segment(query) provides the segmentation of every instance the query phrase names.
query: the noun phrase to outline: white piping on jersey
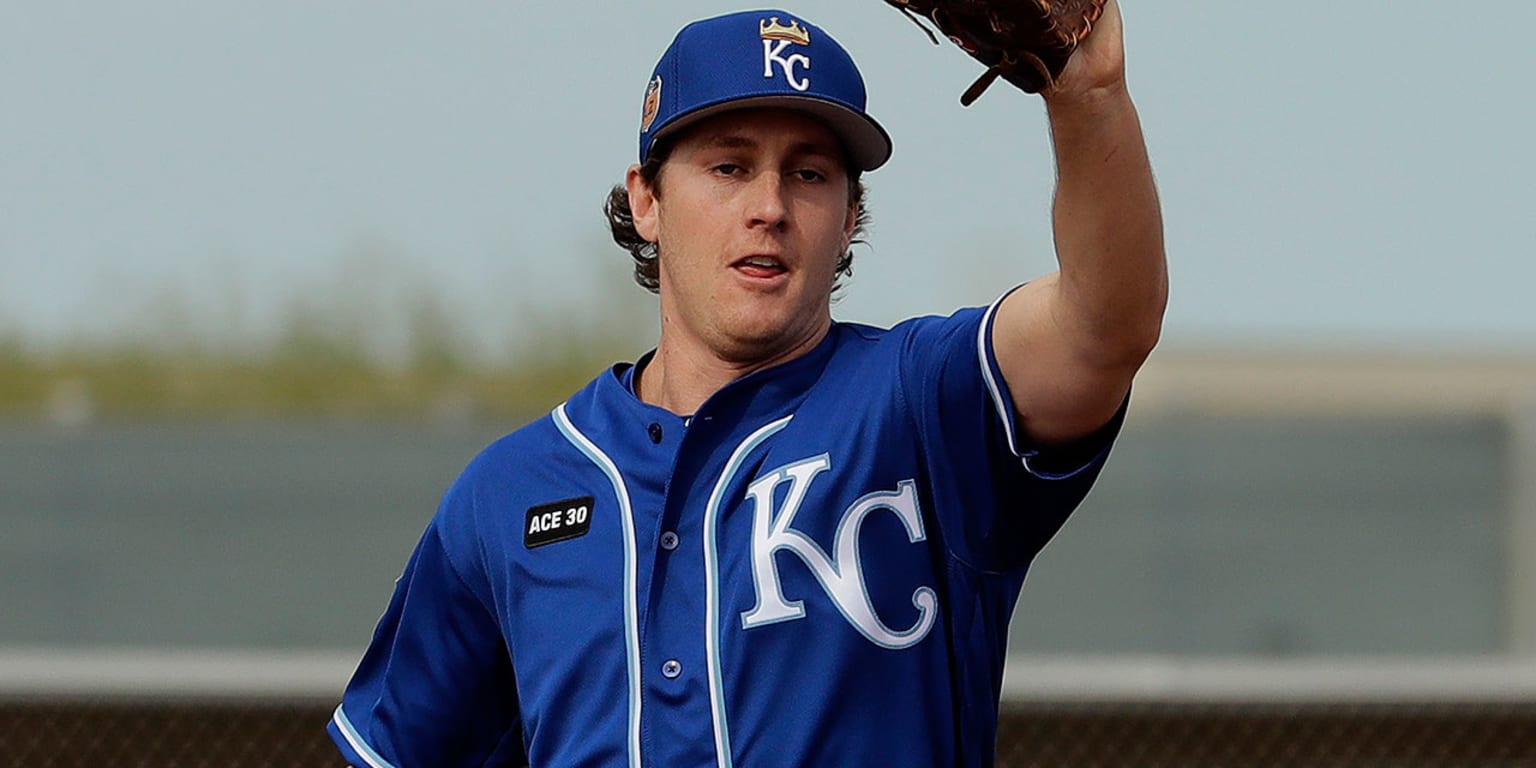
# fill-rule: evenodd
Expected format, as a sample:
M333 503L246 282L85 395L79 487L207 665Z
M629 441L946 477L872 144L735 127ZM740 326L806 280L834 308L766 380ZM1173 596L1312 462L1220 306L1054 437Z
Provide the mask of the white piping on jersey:
M992 325L996 310L1008 294L1003 295L988 308L982 320L977 339L978 359L986 384L999 418L1003 424L1009 451L1021 460L1026 471L1039 478L1049 480L1058 480L1070 478L1094 463L1089 462L1067 474L1057 474L1037 471L1030 466L1030 459L1033 453L1025 454L1018 451L1014 430L1013 406L1004 397L993 373L987 353L988 332Z
M637 608L636 563L636 541L631 501L624 481L615 463L600 449L573 425L565 410L565 404L560 404L552 414L555 424L566 439L596 465L610 479L620 507L620 516L624 537L624 604L626 655L628 678L628 730L627 737L629 764L632 768L641 768L640 737L641 715L641 695Z
M338 706L333 716L333 721L347 742L360 757L368 764L368 768L395 768L380 756L373 750L356 730L343 711L342 707Z
M1024 459L1027 469L1027 458L1022 457L1017 451L1014 430L1013 407L1011 403L1006 402L994 375L988 354L988 332L991 328L995 313L1006 295L988 308L981 322L977 337L978 360L984 379L998 416L1003 425L1010 452Z
M739 469L748 454L768 438L785 427L794 416L790 415L770 423L752 433L734 450L711 492L705 512L703 527L706 585L706 657L709 670L709 687L711 699L711 708L718 768L731 768L732 760L721 673L720 652L718 647L721 630L719 615L719 581L716 527L726 485Z

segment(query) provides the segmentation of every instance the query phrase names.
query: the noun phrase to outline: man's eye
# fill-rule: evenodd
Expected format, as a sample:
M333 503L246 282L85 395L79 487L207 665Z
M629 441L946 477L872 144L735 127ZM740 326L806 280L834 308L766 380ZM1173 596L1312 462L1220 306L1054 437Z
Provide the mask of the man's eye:
M741 166L731 163L721 163L713 167L714 172L724 175L734 175L738 173L742 170Z
M793 172L792 174L803 181L813 182L825 180L825 175L818 171L813 169L801 169Z

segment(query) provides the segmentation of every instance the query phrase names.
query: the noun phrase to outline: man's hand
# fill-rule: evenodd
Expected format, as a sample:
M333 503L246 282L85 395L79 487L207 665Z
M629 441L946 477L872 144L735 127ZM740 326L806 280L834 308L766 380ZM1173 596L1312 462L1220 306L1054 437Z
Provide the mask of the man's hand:
M1098 21L1082 41L1053 85L1041 91L1048 101L1058 98L1067 99L1121 91L1125 88L1125 57L1121 18L1117 0L1108 0Z

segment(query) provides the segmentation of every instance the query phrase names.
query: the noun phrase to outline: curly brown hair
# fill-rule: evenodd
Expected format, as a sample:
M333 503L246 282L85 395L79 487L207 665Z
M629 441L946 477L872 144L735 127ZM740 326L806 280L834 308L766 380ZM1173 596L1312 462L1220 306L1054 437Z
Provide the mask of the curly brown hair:
M609 192L603 207L615 243L630 253L633 260L634 279L637 284L653 293L659 293L658 243L646 240L637 232L625 184L616 184ZM859 170L848 164L849 206L858 206L851 245L864 243L863 236L869 217L865 203L866 191ZM658 181L661 170L673 147L671 142L656 144L639 170L642 179L653 188L659 198L661 191ZM834 293L842 287L842 278L851 277L853 255L851 247L835 263Z

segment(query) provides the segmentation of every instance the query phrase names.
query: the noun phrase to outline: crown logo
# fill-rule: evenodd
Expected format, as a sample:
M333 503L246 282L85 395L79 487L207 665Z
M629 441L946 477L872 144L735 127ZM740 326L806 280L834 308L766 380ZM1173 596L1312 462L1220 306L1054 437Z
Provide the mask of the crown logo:
M779 23L779 19L775 16L767 20L760 21L760 36L766 40L782 40L810 46L810 33L795 20L791 19L789 25L785 26Z

